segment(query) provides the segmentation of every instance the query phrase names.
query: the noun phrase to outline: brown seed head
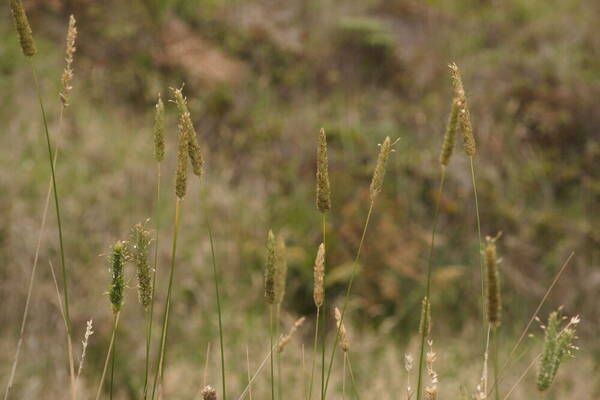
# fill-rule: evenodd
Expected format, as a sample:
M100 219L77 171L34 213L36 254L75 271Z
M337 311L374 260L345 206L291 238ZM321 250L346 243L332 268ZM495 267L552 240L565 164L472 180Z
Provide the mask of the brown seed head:
M202 389L201 394L203 400L217 400L217 395L216 391L212 386L208 385Z
M342 351L347 352L349 349L349 342L347 332L344 324L342 320L342 316L340 311L336 306L334 309L334 314L337 328L339 332L339 341Z
M156 161L160 162L164 159L165 151L165 144L164 135L165 129L164 118L165 110L163 101L160 93L159 92L157 102L155 107L154 124L153 130L154 136L154 157Z
M304 323L306 317L302 317L295 321L295 322L289 332L278 341L277 346L277 350L280 354L282 352L300 326Z
M370 197L371 201L374 201L376 197L381 191L385 175L386 170L386 166L389 155L392 149L392 144L390 139L388 135L380 147L380 150L372 179L370 187Z
M456 134L458 126L458 118L461 101L458 97L454 97L452 101L450 114L449 115L444 137L442 150L440 156L440 163L444 166L448 166L450 159L452 155L455 144Z
M271 229L268 233L266 248L267 246L267 259L265 269L264 281L265 291L265 299L268 304L275 304L275 277L277 264L276 251L276 239Z
M474 137L471 120L469 109L465 92L461 75L459 70L456 64L453 63L449 65L451 72L452 83L454 88L455 95L460 101L460 105L458 113L458 124L463 136L463 146L465 153L469 156L474 156L476 152L476 143Z
M317 209L322 212L325 212L331 209L330 188L328 169L327 142L325 131L322 127L319 134L319 141L317 149L317 167L316 178L317 182L316 191L316 201Z
M495 245L496 238L487 237L486 239L487 243L484 252L487 276L487 314L488 322L494 327L500 326L502 307L500 285L499 279L498 264L496 244Z
M319 308L323 305L324 299L324 284L325 262L325 247L323 243L321 243L318 249L315 261L314 270L314 286L313 297L316 307Z
M23 6L21 0L9 0L9 5L12 11L13 19L19 38L23 54L28 57L35 55L37 51L27 16Z
M70 92L72 89L71 82L73 78L73 71L72 66L74 59L74 54L76 50L75 43L77 35L76 21L73 15L70 15L68 29L66 39L66 47L65 66L61 80L62 85L62 89L60 93L60 98L65 108L69 105L69 100Z

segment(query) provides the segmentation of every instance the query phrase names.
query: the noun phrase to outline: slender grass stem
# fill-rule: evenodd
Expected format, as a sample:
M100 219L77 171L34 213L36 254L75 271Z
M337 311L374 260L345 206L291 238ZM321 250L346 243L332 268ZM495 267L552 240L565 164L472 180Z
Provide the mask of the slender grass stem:
M280 399L282 398L281 369L281 351L276 353L277 377L277 398ZM280 318L281 305L277 303L276 310L275 324L276 326L276 337L279 338L280 336L280 327L281 323Z
M316 319L315 324L315 332L313 344L313 349L312 360L310 380L309 384L308 397L309 400L312 398L313 385L314 381L314 373L316 365L317 352L318 342L318 337L320 317L320 311L321 307L317 307Z
M497 327L493 327L492 330L493 353L492 360L493 366L494 382L496 382L498 378L498 342ZM500 400L499 387L495 384L495 399Z
M249 390L249 400L252 400L251 380L250 371L250 366L249 353L248 346L246 346L246 357L247 375L248 383L247 383Z
M325 360L326 338L326 324L327 322L325 308L326 303L326 299L324 299L322 307L324 312L322 317L323 321L322 325L321 352L321 400L324 400L325 394ZM322 211L322 241L326 249L326 213ZM327 254L327 250L325 253L325 259Z
M117 345L117 328L115 327L114 339L112 348L111 363L111 369L109 397L110 399L111 400L113 399L113 390L115 363L117 352L116 353Z
M249 392L252 385L262 370L265 366L272 354L275 349L275 346L271 346L271 348L269 352L259 365L256 371L250 380L248 384L244 389L238 398L238 400L243 400L245 397Z
M71 396L73 400L76 399L74 366L71 335L71 322L69 308L68 276L66 266L64 252L64 246L62 224L59 201L59 197L57 189L54 159L47 119L45 108L43 103L37 71L33 60L29 58L33 78L42 117L52 179L52 183L59 238L60 256L63 285L64 308L66 323L68 348L71 390Z
M511 388L507 394L503 399L503 400L507 400L510 396L512 393L533 367L537 362L541 355L541 353L535 357Z
M345 352L345 359L348 365L348 369L352 384L353 390L357 399L360 400L360 396L354 373L352 367L349 352Z
M111 359L112 349L114 344L116 333L118 326L119 322L120 312L114 313L113 322L113 327L110 341L109 346L105 360L103 369L100 381L98 387L95 399L98 400L100 399L102 388L105 378L108 367L109 360Z
M275 396L274 373L274 367L273 350L272 349L270 355L271 371L271 396L272 400L275 400ZM275 348L274 347L273 340L273 307L274 307L271 303L270 308L270 322L269 326L270 338L270 345L271 349Z
M42 239L45 229L52 190L52 177L50 175L43 210L42 217L39 229L38 234L32 267L30 275L25 305L21 322L18 340L11 370L4 396L4 400L7 400L13 384L20 356L20 352L22 345L29 312L29 307L34 285ZM58 128L58 134L62 133L62 125L65 106L63 105L60 110ZM55 168L58 152L58 145L56 142L53 162Z
M160 223L159 219L160 203L161 171L161 162L157 162L157 180L156 193L155 208L154 212L155 216L155 237L154 260L154 264L152 280L152 289L150 307L149 311L146 313L149 315L147 327L147 331L146 344L144 384L143 398L146 400L148 393L148 378L150 366L150 350L152 339L152 332L154 309L155 292L156 288L156 282L158 263L159 239L159 231Z
M353 263L353 267L351 277L345 295L339 323L337 329L326 376L323 398L325 398L327 393L330 378L334 359L337 349L339 341L339 332L342 325L349 299L354 280L357 272L357 268L366 234L374 205L373 199L370 204L357 252Z
M345 351L344 353L344 359L342 371L342 400L345 400L345 387L346 375L346 371L347 355Z
M176 262L176 253L180 216L181 198L177 197L175 205L175 211L173 237L170 273L165 308L163 318L163 327L161 335L159 350L159 357L155 372L155 374L151 398L154 399L158 383L162 379L164 371L163 364L164 360L165 348L168 333L170 309L171 303L174 273Z
M470 166L472 182L474 194L478 238L479 248L480 273L481 287L481 302L483 331L485 340L486 323L485 302L484 274L484 263L483 246L481 230L480 216L478 198L476 182L474 160L473 156L470 156Z
M227 400L226 391L226 381L225 366L224 345L223 337L222 314L219 287L219 275L218 271L213 238L208 207L204 201L204 207L206 222L209 237L211 252L214 285L215 285L216 300L218 316L220 347L221 364L222 386L222 396L224 400Z
M429 307L431 307L431 299L430 295L431 287L431 280L433 265L433 260L435 245L435 239L437 231L441 199L443 194L443 189L445 184L446 166L441 166L439 185L436 200L432 228L431 239L429 249L427 269L427 275L425 295L429 302ZM427 334L426 330L421 331L421 337L419 355L419 367L417 383L417 400L420 400L422 395L423 376L423 372L425 353L425 345Z

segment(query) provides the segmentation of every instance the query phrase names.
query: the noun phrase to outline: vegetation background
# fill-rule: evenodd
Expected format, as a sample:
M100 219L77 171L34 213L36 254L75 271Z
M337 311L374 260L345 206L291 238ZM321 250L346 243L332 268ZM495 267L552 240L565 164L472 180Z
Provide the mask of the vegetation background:
M354 368L362 393L381 400L404 397L404 352L414 351L439 168L438 157L452 93L447 64L455 61L462 69L478 144L477 166L483 235L504 232L499 247L505 309L499 344L506 355L561 264L573 250L572 263L552 294L541 315L563 304L568 314L581 314L578 357L561 370L548 399L600 398L600 308L600 111L600 2L593 0L388 0L304 1L178 0L160 1L24 0L40 52L37 58L52 131L56 133L66 25L71 12L79 19L73 99L65 115L57 170L71 278L74 341L83 336L86 319L95 320L82 387L95 388L111 329L111 307L105 295L110 280L105 259L111 243L127 236L130 226L153 215L156 167L152 159L152 119L157 93L184 83L207 164L202 184L213 219L223 284L224 325L231 395L240 393L246 382L246 348L254 369L268 349L268 329L262 287L266 232L271 227L287 239L289 275L283 315L288 327L299 314L310 318L282 359L286 398L301 398L300 345L310 343L312 317L312 265L320 237L320 217L314 206L315 147L320 126L328 132L333 205L329 225L327 292L329 302L338 302L346 284L368 206L368 188L377 146L386 135L399 139L367 238L348 316ZM0 374L3 386L10 371L49 175L42 130L29 69L20 50L6 2L0 8L0 219ZM436 250L432 317L441 397L457 398L462 386L472 392L480 374L480 330L478 249L469 164L458 147L448 172ZM194 181L184 202L166 380L174 398L193 399L201 385L208 341L216 351L218 335L206 229L200 207L198 183ZM59 263L53 213L42 248L28 326L12 398L61 398L68 382L62 323L48 262ZM117 399L139 398L144 350L143 314L137 302L132 270L118 343ZM174 106L167 103L168 136L161 222L159 277L165 283L174 194L172 188L176 126ZM219 384L218 354L211 350L206 383ZM535 399L532 373L511 398ZM531 359L527 355L512 368L503 390L507 390ZM255 398L267 398L267 373L255 385ZM540 330L536 327L528 345L539 348ZM165 285L158 287L158 302L163 302Z

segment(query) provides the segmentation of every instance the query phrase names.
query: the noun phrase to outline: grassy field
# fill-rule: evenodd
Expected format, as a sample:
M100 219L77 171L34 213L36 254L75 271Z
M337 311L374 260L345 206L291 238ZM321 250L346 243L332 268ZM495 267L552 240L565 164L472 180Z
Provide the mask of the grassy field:
M437 225L431 275L431 331L440 398L472 398L481 380L486 327L482 328L482 293L477 219L481 222L481 237L503 235L496 241L503 311L498 333L499 365L512 361L499 387L502 400L530 364L534 366L508 398L519 399L600 398L600 363L598 294L600 290L599 145L600 52L599 5L593 0L427 1L237 1L233 0L106 2L80 0L24 1L38 51L31 59L23 54L7 3L0 8L0 127L4 144L0 149L0 239L1 281L0 373L4 395L17 345L50 176L47 145L30 63L36 66L52 144L58 143L56 174L64 241L75 370L88 320L94 320L76 398L95 397L112 333L114 310L110 302L113 244L129 239L132 225L145 221L150 236L149 263L153 265L156 245L158 265L149 377L153 384L171 266L175 262L162 398L202 398L201 389L209 383L223 400L219 328L213 266L219 278L227 398L237 399L269 351L269 305L265 301L264 274L268 262L267 231L286 241L287 281L276 334L287 332L301 315L307 318L274 363L276 397L306 400L313 358L316 313L313 291L315 257L323 236L322 216L315 206L317 147L321 126L327 134L331 210L326 215L325 301L320 329L326 338L326 368L337 340L333 306L343 309L354 381L342 350L337 351L326 398L407 398L407 377L415 399L429 398L416 388L422 339L419 330L422 302L427 284L432 228ZM54 201L51 196L20 356L9 398L67 398L71 392L64 322L50 266L56 271L60 297L65 295ZM113 378L109 367L101 398L143 399L147 315L138 301L136 267L131 263L124 268L124 303L119 315ZM538 314L545 324L550 312L563 305L565 316L578 316L575 360L565 360L550 388L542 394L535 388L539 368L534 358L543 350L544 332L535 321L516 353L510 353L549 287L553 287ZM439 197L440 153L453 98L458 97L447 65L454 62L460 67L478 152L471 158L463 151L462 124ZM182 87L204 161L201 180L188 164L187 192L180 202L176 257L172 258L179 130L186 122L171 89ZM78 31L69 104L60 119L66 31L70 13L76 17ZM160 201L156 207L157 163L154 157L155 104L160 91L165 107L165 159L161 163ZM371 210L373 172L388 135L391 145L384 181ZM250 393L257 399L272 398L269 359ZM312 398L321 398L321 354L318 350ZM474 205L473 178L477 184L479 216ZM551 283L567 259L567 266L554 287ZM414 360L410 375L405 369L408 352ZM345 308L345 292L354 275L352 290ZM213 230L214 263L207 221ZM281 264L276 244L273 266ZM424 366L424 386L432 386ZM490 358L489 384L495 380ZM370 222L362 241L367 214Z

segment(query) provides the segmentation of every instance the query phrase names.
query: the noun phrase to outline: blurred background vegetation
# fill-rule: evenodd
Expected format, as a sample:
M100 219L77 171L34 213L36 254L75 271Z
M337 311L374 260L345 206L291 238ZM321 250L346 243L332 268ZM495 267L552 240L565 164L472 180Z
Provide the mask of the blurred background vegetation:
M289 281L284 305L286 322L301 314L312 318L312 264L320 236L320 218L314 206L315 143L320 126L328 132L333 204L329 225L327 294L334 303L345 288L368 206L368 187L378 145L386 135L399 139L367 237L349 314L358 380L381 399L400 397L403 353L414 346L439 169L438 156L451 96L447 63L456 62L462 71L478 143L476 162L483 235L504 234L499 246L505 307L501 344L508 352L561 264L573 250L572 264L551 295L542 315L562 304L569 314L581 314L579 358L559 374L559 384L549 399L599 397L600 248L600 27L600 3L594 0L425 0L308 0L304 1L178 0L161 1L25 0L39 51L37 60L54 133L57 129L60 79L68 14L77 16L78 33L73 100L65 115L57 173L63 205L67 259L72 275L72 314L77 338L91 317L96 325L82 386L95 387L110 331L111 310L104 294L109 278L105 256L111 243L127 236L130 226L153 215L155 180L151 133L155 96L183 83L206 159L206 173L202 183L216 230L218 259L223 273L227 354L232 370L232 393L239 393L245 380L245 348L256 365L267 349L262 282L265 237L270 226L288 242ZM26 292L48 178L47 160L32 82L5 3L0 9L0 115L3 145L0 149L0 223L1 377L8 376ZM468 345L479 339L479 273L473 196L468 160L458 145L447 174L435 259L433 318L442 394L456 397L461 387L472 389L479 380L478 347ZM167 383L178 398L193 398L200 386L207 342L218 344L207 237L199 197L200 185L194 181L184 205ZM66 381L63 327L47 262L58 264L52 212L41 255L29 326L13 395L19 398L55 398L63 393ZM121 338L118 396L136 399L141 383L143 315L136 300L132 273ZM161 217L160 276L165 280L173 206L172 180L176 126L174 107L168 104L168 143ZM209 367L209 382L218 383L218 358L214 352ZM532 386L528 380L514 397L531 398ZM310 329L305 328L299 339L309 344ZM299 360L299 343L288 358ZM296 365L287 366L292 381ZM266 379L256 390L260 398Z

